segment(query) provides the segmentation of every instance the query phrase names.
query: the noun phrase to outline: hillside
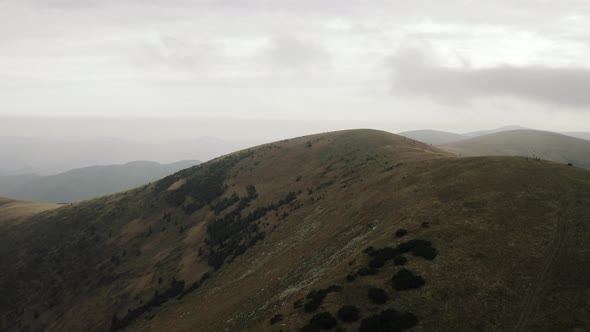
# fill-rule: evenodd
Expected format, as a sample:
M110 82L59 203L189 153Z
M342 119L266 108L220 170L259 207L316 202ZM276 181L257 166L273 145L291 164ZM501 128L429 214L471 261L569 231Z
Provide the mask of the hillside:
M493 129L483 130L474 131L461 134L463 135L461 136L470 137L477 137L487 135L504 132L518 130L526 130L528 129L518 125L512 125L508 126L504 126Z
M450 152L467 156L522 156L531 158L538 157L545 160L549 160L565 164L570 163L579 167L590 168L590 141L584 140L550 132L531 130L516 130L486 135L463 141L440 145L439 147Z
M564 132L560 134L573 137L590 141L590 132Z
M71 170L60 174L48 176L30 175L8 176L0 176L0 195L22 200L58 203L77 201L130 189L162 178L183 169L196 165L198 161L187 160L169 164L161 164L154 162L142 161L132 162L121 165L95 166Z
M5 224L19 222L39 213L58 208L60 205L48 203L17 201L11 199L0 197L0 224Z
M0 225L0 330L7 331L259 331L315 331L336 325L349 331L438 331L582 331L590 329L587 291L590 287L590 228L586 219L590 210L590 171L559 164L516 157L459 158L424 144L381 131L356 130L321 134L277 142L234 153L179 172L160 181L133 190L69 205L36 215L18 224Z
M462 140L470 138L459 134L449 132L434 130L415 130L413 131L408 131L400 133L398 135L406 137L428 144L436 145L448 143Z

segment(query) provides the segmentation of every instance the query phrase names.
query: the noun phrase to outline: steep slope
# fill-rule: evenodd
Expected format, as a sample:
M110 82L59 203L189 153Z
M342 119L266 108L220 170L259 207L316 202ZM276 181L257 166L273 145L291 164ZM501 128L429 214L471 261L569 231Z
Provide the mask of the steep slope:
M0 195L11 197L17 199L33 201L42 201L56 203L78 201L133 188L162 178L183 169L196 165L198 161L189 160L168 164L160 164L155 162L141 161L132 162L121 165L95 166L71 170L57 175L47 176L32 176L28 175L18 176L0 176Z
M0 331L46 330L51 331L163 331L295 331L311 323L306 330L337 325L348 330L374 331L379 325L420 331L503 331L512 329L538 331L587 330L590 326L586 293L590 286L590 228L587 219L590 212L590 172L549 162L510 157L459 158L418 142L384 132L361 130L322 134L273 143L226 156L180 172L151 185L42 213L16 225L0 226L0 271L0 314Z
M470 138L459 134L449 132L434 130L415 130L413 131L408 131L400 133L398 135L410 138L427 144L431 144L436 145L459 141L464 140Z
M564 163L571 163L575 166L587 168L590 168L590 141L575 138L555 133L542 131L530 130L517 130L487 135L463 141L439 145L440 148L453 153L468 156L498 156L502 155L509 156L523 156L533 158L539 158Z

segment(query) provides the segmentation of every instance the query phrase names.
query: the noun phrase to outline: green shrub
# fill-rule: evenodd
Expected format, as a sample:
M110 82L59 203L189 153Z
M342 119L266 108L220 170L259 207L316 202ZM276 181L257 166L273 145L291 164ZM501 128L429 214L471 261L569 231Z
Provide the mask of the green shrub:
M275 315L275 316L271 318L270 323L272 325L273 325L283 320L283 316L282 314L279 314Z
M372 316L362 320L360 325L359 332L379 332L402 331L414 327L418 322L416 316L410 313L398 314L394 309L387 309L378 314Z
M394 262L394 265L399 266L404 266L407 262L408 261L406 257L402 256L399 256L395 258L393 262Z
M369 267L371 268L375 268L375 269L383 267L385 263L385 261L377 258L372 260L369 263Z
M378 270L374 268L365 267L361 267L357 272L358 275L361 276L376 275L378 272Z
M432 260L435 259L438 253L436 249L432 247L432 243L430 241L417 239L402 243L397 246L397 250L403 253L411 252L415 256L423 257L428 260Z
M313 312L317 310L328 293L335 292L340 292L342 289L342 287L337 285L333 285L325 289L316 290L312 290L306 297L307 301L304 305L304 312Z
M323 312L313 316L310 320L310 324L324 330L329 330L333 328L337 325L337 320L328 312Z
M381 304L385 303L389 300L389 296L387 294L383 289L373 287L368 289L368 296L371 301L376 304Z
M399 238L399 237L403 237L403 236L407 235L408 231L404 229L400 229L396 231L395 236Z
M413 289L422 287L425 283L425 281L422 277L415 274L411 271L404 268L395 274L392 278L392 286L394 289L399 291Z
M350 305L345 305L338 310L337 315L340 320L346 322L352 322L356 321L360 318L360 314L358 309L354 306Z

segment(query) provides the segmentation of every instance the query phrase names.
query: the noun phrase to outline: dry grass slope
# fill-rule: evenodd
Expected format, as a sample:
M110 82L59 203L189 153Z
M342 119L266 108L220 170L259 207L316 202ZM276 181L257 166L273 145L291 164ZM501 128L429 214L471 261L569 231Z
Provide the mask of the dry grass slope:
M453 153L468 156L519 156L532 158L537 157L544 159L566 164L571 163L576 167L590 168L590 141L549 132L532 130L513 130L482 136L462 141L439 145L440 148Z
M15 225L0 225L0 270L8 272L0 275L0 331L102 331L121 327L128 331L239 331L298 331L301 327L336 326L352 331L392 325L415 331L503 331L515 329L526 331L588 330L590 326L587 292L590 287L590 172L550 162L528 160L518 157L490 157L460 158L421 143L392 134L370 130L352 130L302 137L252 148L180 172L157 183L130 191L43 212ZM358 319L341 320L339 310L348 305L346 312L358 313ZM371 270L367 275L358 275L363 268Z

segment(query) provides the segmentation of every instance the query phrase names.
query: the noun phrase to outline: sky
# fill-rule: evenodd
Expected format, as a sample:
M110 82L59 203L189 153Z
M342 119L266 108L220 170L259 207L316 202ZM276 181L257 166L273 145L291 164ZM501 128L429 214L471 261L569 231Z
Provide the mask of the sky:
M5 134L36 133L40 126L26 126L26 119L76 118L89 119L83 132L99 135L105 126L93 127L94 118L113 119L176 119L178 123L193 123L197 132L208 135L259 137L272 130L271 138L342 128L371 127L395 132L428 128L460 132L511 125L558 131L590 131L590 2L586 0L458 0L436 1L414 0L200 0L0 0L0 130ZM155 137L174 134L174 124L150 134ZM54 121L51 126L58 132L69 128ZM226 121L247 125L223 126ZM120 135L125 131L108 132L104 135Z

